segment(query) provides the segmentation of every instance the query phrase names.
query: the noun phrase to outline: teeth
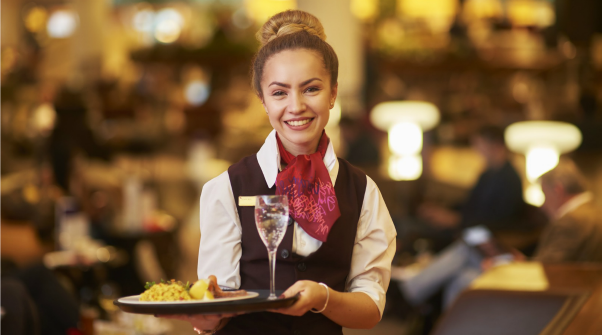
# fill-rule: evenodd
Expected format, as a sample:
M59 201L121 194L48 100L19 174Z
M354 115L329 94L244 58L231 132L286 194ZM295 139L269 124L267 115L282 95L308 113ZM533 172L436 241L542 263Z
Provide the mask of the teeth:
M288 124L292 126L301 126L306 124L310 122L312 120L310 119L304 119L306 120L296 121L287 121Z

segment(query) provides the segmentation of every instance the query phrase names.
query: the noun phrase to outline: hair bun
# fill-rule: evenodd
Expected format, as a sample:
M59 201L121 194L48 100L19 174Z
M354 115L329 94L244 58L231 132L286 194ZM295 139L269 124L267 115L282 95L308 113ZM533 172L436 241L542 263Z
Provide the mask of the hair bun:
M323 27L319 20L313 15L303 11L297 10L287 10L271 17L262 27L257 33L256 36L262 46L263 46L276 38L302 31L305 31L320 38L325 41L326 37Z

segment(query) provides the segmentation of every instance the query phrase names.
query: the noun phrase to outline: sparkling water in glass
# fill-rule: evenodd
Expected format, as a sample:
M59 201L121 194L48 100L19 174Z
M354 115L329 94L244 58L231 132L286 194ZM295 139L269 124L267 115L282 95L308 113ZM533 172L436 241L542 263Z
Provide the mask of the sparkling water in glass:
M289 218L288 198L284 195L263 195L256 197L255 212L255 219L258 231L261 238L267 248L269 257L270 281L270 295L267 299L276 299L275 290L275 276L276 254L277 249L285 234Z

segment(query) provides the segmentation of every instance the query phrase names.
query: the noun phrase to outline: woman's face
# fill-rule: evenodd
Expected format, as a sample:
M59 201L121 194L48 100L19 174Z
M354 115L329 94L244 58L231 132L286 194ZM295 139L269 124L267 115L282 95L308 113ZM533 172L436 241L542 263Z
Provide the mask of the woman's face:
M325 68L322 57L316 52L306 49L284 50L270 57L265 65L261 82L261 87L263 92L262 103L268 115L270 123L277 132L285 148L294 155L312 153L316 150L321 134L329 119L329 111L336 98L337 86L331 88L330 79L330 74Z

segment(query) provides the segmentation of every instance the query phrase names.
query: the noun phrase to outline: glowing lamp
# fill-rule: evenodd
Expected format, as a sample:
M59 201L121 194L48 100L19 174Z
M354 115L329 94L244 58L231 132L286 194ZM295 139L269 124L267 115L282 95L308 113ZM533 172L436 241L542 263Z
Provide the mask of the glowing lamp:
M78 23L78 17L76 13L70 10L55 10L50 16L47 22L47 31L49 36L53 38L59 39L66 38L70 37L74 32L77 27Z
M417 101L397 101L395 102L387 102L376 105L372 111L370 117L371 122L375 127L388 132L388 140L389 148L392 154L389 160L389 166L388 171L391 178L395 180L414 180L420 177L422 173L422 159L420 155L422 149L423 139L423 131L431 129L439 123L439 112L436 106L430 103Z
M166 44L172 43L176 41L179 37L181 33L182 29L184 25L184 20L182 16L179 12L174 9L170 8L166 8L158 12L155 18L155 39L160 42Z
M566 153L574 150L581 144L582 138L581 133L577 127L568 123L552 121L526 121L514 123L505 130L505 140L506 144L511 151L525 155L526 159L526 174L529 184L525 191L525 200L529 203L539 207L545 200L540 186L536 181L541 175L555 167L558 163L560 154Z

